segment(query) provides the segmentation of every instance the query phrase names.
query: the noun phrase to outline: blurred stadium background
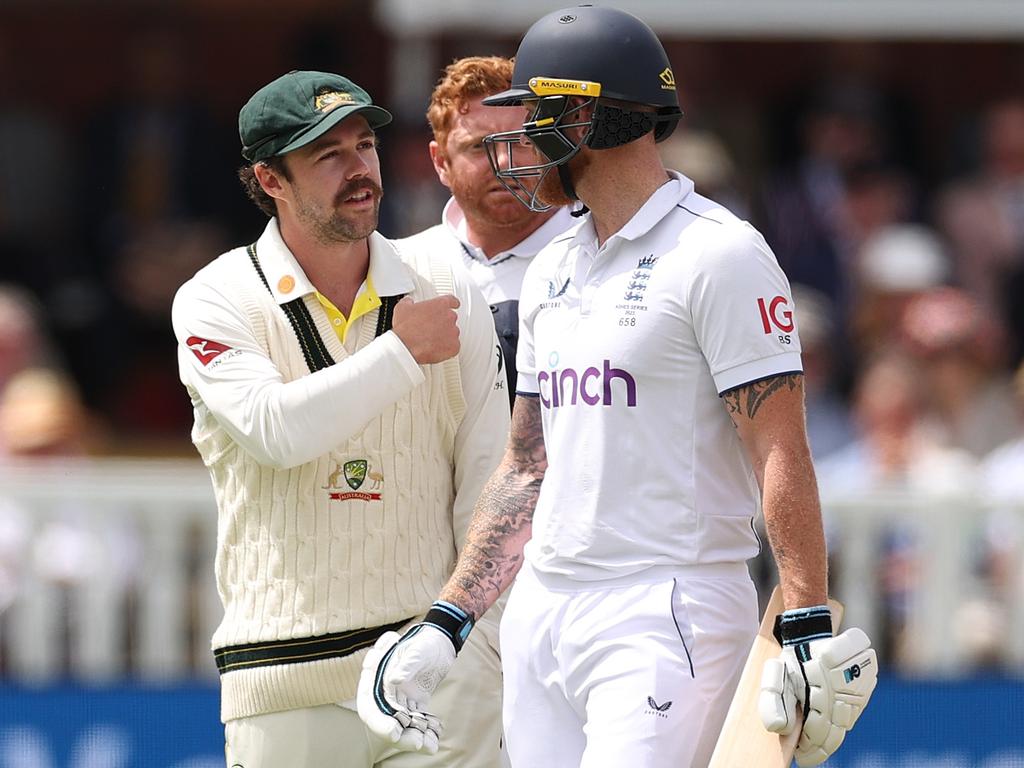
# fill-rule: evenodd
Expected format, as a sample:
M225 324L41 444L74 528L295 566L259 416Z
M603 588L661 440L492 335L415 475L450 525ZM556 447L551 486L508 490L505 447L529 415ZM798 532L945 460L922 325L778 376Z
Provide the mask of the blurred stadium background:
M289 69L328 69L348 74L397 114L396 123L382 132L385 195L380 230L393 237L434 224L446 197L429 164L424 109L440 67L461 54L513 54L522 31L559 2L470 0L1 0L0 5L0 768L208 768L224 764L215 672L208 645L219 611L211 575L216 523L209 482L189 443L190 409L177 379L168 311L176 286L223 249L253 239L264 221L237 187L237 109L257 87ZM698 190L729 204L764 231L794 284L807 370L809 423L831 547L833 591L880 646L884 675L870 709L830 765L863 767L1024 767L1024 372L1024 2L1017 0L639 0L613 3L647 19L665 41L681 88L684 126L663 149L670 164L695 178ZM770 585L773 565L755 562L756 578Z

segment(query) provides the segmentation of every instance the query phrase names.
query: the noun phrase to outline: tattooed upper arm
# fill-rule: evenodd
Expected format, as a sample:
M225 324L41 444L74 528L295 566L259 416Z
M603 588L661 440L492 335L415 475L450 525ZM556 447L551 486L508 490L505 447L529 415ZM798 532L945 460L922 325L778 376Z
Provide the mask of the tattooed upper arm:
M726 408L736 426L740 426L741 419L754 420L765 405L779 393L797 393L802 404L802 385L803 375L799 373L787 373L770 377L726 391L722 396Z
M802 454L807 453L807 442L804 409L803 375L799 373L786 373L766 378L725 392L722 399L755 470L760 485L763 481L762 473L765 461L770 452L779 447Z

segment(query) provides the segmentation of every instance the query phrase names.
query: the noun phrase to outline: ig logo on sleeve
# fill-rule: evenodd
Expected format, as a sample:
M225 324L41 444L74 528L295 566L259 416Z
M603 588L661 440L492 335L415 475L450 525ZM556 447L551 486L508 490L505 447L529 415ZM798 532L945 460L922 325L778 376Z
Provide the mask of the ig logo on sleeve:
M792 311L789 307L789 302L786 297L778 295L768 300L759 296L757 302L763 329L766 336L775 332L781 343L788 344L792 342L792 333L795 327Z

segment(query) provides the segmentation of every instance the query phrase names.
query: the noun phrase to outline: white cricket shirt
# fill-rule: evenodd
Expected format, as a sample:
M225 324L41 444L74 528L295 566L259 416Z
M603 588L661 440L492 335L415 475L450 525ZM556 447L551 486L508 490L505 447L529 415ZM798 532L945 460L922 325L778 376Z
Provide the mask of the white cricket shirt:
M396 241L396 247L403 251L420 249L446 256L455 265L461 265L479 288L490 306L501 349L511 404L516 383L516 355L518 340L518 304L523 278L529 265L538 252L554 238L577 223L567 208L561 208L532 233L507 251L500 252L489 260L483 251L469 241L465 214L453 196L446 205L439 224L410 237Z
M491 306L508 301L518 300L524 275L536 254L556 236L564 232L576 223L568 208L560 209L535 231L511 248L496 255L490 260L481 249L469 242L465 215L455 199L451 197L443 210L441 223L418 234L395 241L400 250L409 247L434 247L450 253L454 261L464 266Z
M620 231L599 248L590 217L540 251L526 274L521 295L518 394L539 396L549 465L540 492L525 556L537 571L581 581L598 581L628 576L654 566L745 561L760 551L752 520L760 508L755 475L719 394L772 375L803 371L789 285L770 248L756 230L714 202L694 192L692 181L675 172Z

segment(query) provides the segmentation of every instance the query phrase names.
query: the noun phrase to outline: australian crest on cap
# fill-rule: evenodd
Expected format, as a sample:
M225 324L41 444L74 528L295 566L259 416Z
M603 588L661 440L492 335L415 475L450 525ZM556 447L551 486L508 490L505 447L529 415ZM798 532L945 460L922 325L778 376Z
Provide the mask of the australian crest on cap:
M314 107L318 112L328 112L341 105L355 103L355 99L348 93L332 89L325 88L320 90L315 96Z

